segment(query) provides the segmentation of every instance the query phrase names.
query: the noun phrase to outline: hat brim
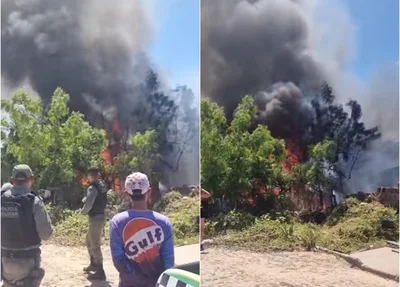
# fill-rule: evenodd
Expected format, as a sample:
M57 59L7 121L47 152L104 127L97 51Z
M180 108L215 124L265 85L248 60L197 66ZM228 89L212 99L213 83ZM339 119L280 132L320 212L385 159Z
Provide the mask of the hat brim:
M127 191L127 193L132 195L137 194L145 194L149 191L148 190L136 189L132 190L125 190L126 193Z

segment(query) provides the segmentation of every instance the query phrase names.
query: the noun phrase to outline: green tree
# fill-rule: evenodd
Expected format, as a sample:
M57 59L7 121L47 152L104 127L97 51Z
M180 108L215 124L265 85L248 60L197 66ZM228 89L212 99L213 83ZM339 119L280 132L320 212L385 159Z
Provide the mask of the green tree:
M267 127L259 125L252 131L253 121L256 113L256 109L253 100L250 96L246 96L239 105L236 110L234 118L229 126L227 126L223 110L214 103L212 103L208 100L203 100L201 110L202 117L201 132L201 147L202 153L201 162L202 180L203 186L210 189L215 196L227 195L230 199L237 200L240 198L243 191L249 191L253 189L254 181L256 181L265 187L283 186L283 168L282 164L286 157L284 142L273 138Z
M201 181L203 186L212 192L215 197L219 197L223 195L223 184L228 168L226 158L227 160L227 152L224 145L224 139L227 127L225 115L223 109L216 104L204 98L201 102L201 149L202 153L201 160Z
M349 100L345 106L335 103L335 97L331 87L326 83L321 86L321 92L311 103L314 110L315 117L313 123L308 128L311 136L305 143L306 146L313 146L326 140L331 141L335 143L334 162L339 163L335 167L335 174L340 178L351 179L351 173L361 153L369 146L371 142L377 139L381 136L377 127L367 129L361 120L362 114L362 110L357 101ZM346 106L349 112L344 111Z
M167 164L165 165L172 169L174 168L174 164L170 164L165 158L173 151L175 142L170 141L171 134L170 127L176 118L178 108L176 104L160 87L161 84L158 76L152 69L148 74L145 82L142 86L142 90L144 95L144 99L143 104L137 106L133 111L130 119L131 125L136 130L128 132L139 132L144 133L150 129L154 130L157 134L158 146L157 154L161 155L160 161L157 164L159 169L162 162Z
M36 179L36 187L41 188L67 186L71 184L91 165L103 165L103 159L101 155L106 143L104 131L93 127L86 121L81 113L70 112L68 105L70 97L59 87L55 92L48 107L44 107L41 100L30 96L22 90L17 91L10 100L2 100L2 111L6 113L2 120L2 141L3 145L2 164L2 169L18 163L26 163L33 169Z
M324 193L328 192L331 193L334 186L334 174L337 170L336 153L337 148L335 142L326 140L310 148L309 155L310 157L308 162L296 165L293 169L293 173L291 175L293 185L296 189L300 188L307 192L317 192L319 196L321 208L324 204Z
M135 171L143 172L151 177L156 175L154 171L154 166L160 161L160 156L158 152L159 148L159 143L158 134L154 129L150 129L143 133L137 132L132 138L133 145L129 148L129 150L117 156L114 160L114 164L106 167L107 173L116 177L124 178L132 172Z

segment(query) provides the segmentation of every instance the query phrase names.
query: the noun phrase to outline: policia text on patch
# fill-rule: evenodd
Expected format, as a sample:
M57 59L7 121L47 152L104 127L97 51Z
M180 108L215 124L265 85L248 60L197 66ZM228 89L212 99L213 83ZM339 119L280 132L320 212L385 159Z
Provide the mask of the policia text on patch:
M15 206L3 207L2 205L1 210L1 217L4 218L19 218L19 208Z

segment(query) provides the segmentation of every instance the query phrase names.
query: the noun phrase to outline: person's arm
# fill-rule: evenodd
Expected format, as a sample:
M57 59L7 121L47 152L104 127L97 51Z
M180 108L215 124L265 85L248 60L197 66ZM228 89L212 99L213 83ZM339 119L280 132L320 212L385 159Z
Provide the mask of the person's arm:
M115 220L111 220L110 225L110 246L112 258L114 266L120 274L121 273L131 273L133 272L133 268L125 254L124 245L123 239L122 238L114 221Z
M211 194L203 188L201 188L201 198L207 199L211 197Z
M174 267L175 263L174 246L174 240L173 229L171 224L169 220L166 223L164 241L161 247L160 253L164 266L164 270Z
M84 205L81 211L82 214L88 214L91 209L92 209L93 205L98 193L97 189L93 186L89 186L87 193L86 199L84 203Z
M33 209L34 218L36 226L37 231L39 236L42 240L48 240L51 236L53 232L53 228L50 217L48 213L45 209L44 204L41 198L37 196L35 198Z

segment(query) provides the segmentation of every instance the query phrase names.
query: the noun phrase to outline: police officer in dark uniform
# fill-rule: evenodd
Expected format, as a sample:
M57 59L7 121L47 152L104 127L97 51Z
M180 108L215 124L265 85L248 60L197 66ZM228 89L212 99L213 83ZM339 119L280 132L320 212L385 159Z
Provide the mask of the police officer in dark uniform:
M10 190L5 190L1 192L1 248L2 274L3 286L13 287L14 286L22 286L39 287L45 273L44 269L41 266L41 241L49 239L53 233L53 229L49 215L45 209L41 198L31 191L31 187L34 181L33 173L29 166L22 164L14 167L11 179L13 186Z
M107 190L104 182L100 180L100 170L97 168L90 168L87 175L90 182L89 186L87 190L87 195L81 213L89 215L89 228L86 240L86 244L90 258L90 265L82 269L87 273L91 273L87 276L89 280L106 280L106 276L103 267L103 260L101 248L101 239L106 220Z

